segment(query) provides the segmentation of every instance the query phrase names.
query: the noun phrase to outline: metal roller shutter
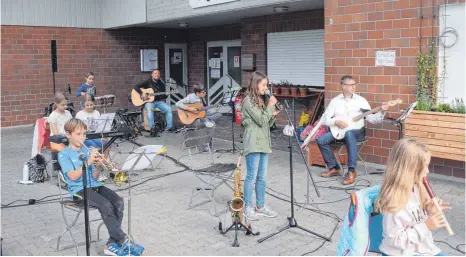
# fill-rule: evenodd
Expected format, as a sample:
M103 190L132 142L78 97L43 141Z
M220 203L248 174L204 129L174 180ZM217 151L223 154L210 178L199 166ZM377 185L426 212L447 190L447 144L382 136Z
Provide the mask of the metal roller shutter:
M267 33L267 74L271 82L278 83L282 80L287 80L293 84L297 84L324 87L324 30L307 30L305 31L299 31L272 33Z

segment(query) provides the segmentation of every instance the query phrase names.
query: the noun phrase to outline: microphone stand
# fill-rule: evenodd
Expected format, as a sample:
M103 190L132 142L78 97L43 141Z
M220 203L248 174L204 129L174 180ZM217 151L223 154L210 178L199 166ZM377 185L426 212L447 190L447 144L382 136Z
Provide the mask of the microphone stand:
M83 161L82 171L83 193L84 212L85 222L85 227L86 247L86 255L90 257L90 235L89 216L89 208L88 195L87 182L88 184L87 177L87 170L86 163L87 159L84 154L80 154L79 158Z
M293 174L292 143L291 136L289 136L289 152L290 174L290 180L291 202L290 200L291 206L291 217L288 217L288 224L284 227L273 233L268 235L265 237L258 240L258 243L261 243L266 240L288 229L293 228L298 228L301 230L319 237L327 241L331 242L331 239L312 231L300 226L297 222L294 216L294 185ZM285 99L286 108L283 108L287 117L289 124L293 124L288 112L288 103ZM312 175L306 162L305 163L309 172L312 179ZM317 194L319 195L317 188L314 183ZM297 137L293 127L293 134ZM301 153L304 159L304 155L301 149Z

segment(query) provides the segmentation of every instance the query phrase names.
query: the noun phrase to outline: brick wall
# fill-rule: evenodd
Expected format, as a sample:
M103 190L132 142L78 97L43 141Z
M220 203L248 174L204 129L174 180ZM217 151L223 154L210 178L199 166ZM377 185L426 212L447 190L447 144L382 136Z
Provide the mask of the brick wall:
M149 76L149 73L140 72L139 49L144 48L159 48L159 67L164 70L164 43L181 42L186 42L185 34L174 30L167 30L144 28L137 28L114 30L44 27L8 26L2 26L2 43L1 47L2 55L1 120L1 126L11 126L35 123L36 119L42 115L45 106L52 101L53 95L50 40L57 39L58 65L58 71L56 75L56 91L61 91L70 83L74 92L84 80L84 74L89 71L93 71L96 75L96 83L98 94L115 94L117 106L128 106L127 98L133 85ZM75 96L70 99L77 103Z
M256 70L267 74L267 62L266 43L267 33L297 31L305 30L324 29L324 10L322 9L305 11L256 17L244 19L241 22L241 34L242 54L256 54ZM296 101L296 115L295 119L299 122L299 117L302 111L306 110L308 105L312 106L314 102L307 99ZM244 86L248 85L252 72L242 71L242 83ZM283 125L287 124L285 113L283 112L278 115L276 125ZM283 98L278 100L282 102ZM289 116L293 116L291 112Z
M387 1L379 0L325 0L325 72L326 104L335 96L341 92L339 81L342 75L353 74L358 85L356 90L368 100L372 108L386 101L399 98L403 100L404 104L390 108L388 116L397 117L400 109L415 101L417 85L416 56L419 49L425 51L427 46L431 41L431 36L438 36L438 25L437 21L438 5L442 1L402 0ZM364 160L376 163L386 163L389 151L398 138L398 133L395 127L387 122L380 124L368 126L368 142L362 151ZM462 172L464 177L464 164L438 159L432 166L433 172L453 174ZM376 50L396 50L396 67L375 67L375 54ZM464 0L455 0L448 3L464 2Z

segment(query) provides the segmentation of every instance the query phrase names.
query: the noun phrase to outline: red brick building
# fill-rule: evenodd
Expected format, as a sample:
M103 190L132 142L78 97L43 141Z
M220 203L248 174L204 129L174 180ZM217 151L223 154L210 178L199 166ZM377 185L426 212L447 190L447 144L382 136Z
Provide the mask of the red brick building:
M98 16L101 11L102 19L80 21L80 11L72 9L71 13L60 14L61 10L55 9L49 15L58 17L51 21L38 15L31 18L26 15L34 6L20 8L11 1L5 1L6 8L2 8L2 32L1 127L31 124L43 113L43 109L53 99L50 40L57 40L58 70L55 74L57 91L63 90L69 83L74 91L84 80L85 72L92 71L96 73L96 84L99 91L116 95L116 106L129 106L127 97L133 85L147 77L148 72L141 72L140 49L157 49L158 57L157 63L163 77L173 66L171 49L181 49L183 56L181 63L187 67L180 69L178 75L184 84L202 83L211 86L215 82L210 58L222 58L229 50L236 56L255 54L256 70L271 74L271 69L281 65L272 62L281 56L272 57L271 51L280 52L270 47L280 45L278 41L272 43L272 33L278 37L284 32L315 31L324 35L318 45L322 45L321 64L308 68L314 72L321 72L322 80L316 79L316 86L324 87L326 104L340 92L339 80L342 75L353 74L359 83L356 90L374 106L389 100L400 98L404 103L391 109L389 116L396 117L400 109L415 101L417 86L416 57L418 50L423 51L428 44L439 36L440 8L447 5L465 9L465 0L436 0L432 1L414 0L318 0L306 1L224 0L215 5L194 6L191 2L178 0L171 4L138 0L120 8L134 8L134 12L107 8L118 8L105 1L92 8ZM389 123L368 126L368 144L362 149L365 161L385 164L390 149L398 138L396 128ZM432 162L432 172L465 177L465 163L434 158ZM225 74L225 67L239 85L246 85L251 71L246 71L235 65L219 67L221 75ZM396 65L392 67L375 66L375 52L388 50L396 52ZM303 81L310 78L296 75L296 81ZM85 0L82 5L96 5L91 1ZM284 52L292 49L284 43Z

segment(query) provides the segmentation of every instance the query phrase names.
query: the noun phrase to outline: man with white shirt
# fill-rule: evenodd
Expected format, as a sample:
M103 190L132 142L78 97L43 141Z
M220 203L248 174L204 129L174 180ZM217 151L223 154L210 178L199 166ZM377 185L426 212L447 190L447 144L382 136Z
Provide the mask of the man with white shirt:
M349 126L345 121L340 120L336 117L347 116L352 118L364 113L362 112L372 109L365 98L355 94L356 83L351 75L346 75L341 78L341 83L342 93L331 100L323 116L325 125L330 126L337 126L341 128L345 128ZM350 129L345 134L343 141L346 145L348 156L348 172L343 182L344 185L354 184L356 176L357 154L357 142L365 139L364 118L352 124ZM320 175L323 177L328 177L337 176L341 174L331 145L335 140L331 132L329 132L319 137L316 141L327 166L327 170ZM374 124L382 122L385 112L389 106L385 104L381 106L384 113L380 112L366 116L367 121Z

